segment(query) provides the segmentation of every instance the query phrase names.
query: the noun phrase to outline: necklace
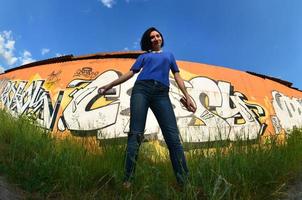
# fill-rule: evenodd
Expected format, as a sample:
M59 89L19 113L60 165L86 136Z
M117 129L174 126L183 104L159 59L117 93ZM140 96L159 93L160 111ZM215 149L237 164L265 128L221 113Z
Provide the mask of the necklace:
M163 50L155 51L154 50L149 52L154 53L161 53L162 51Z

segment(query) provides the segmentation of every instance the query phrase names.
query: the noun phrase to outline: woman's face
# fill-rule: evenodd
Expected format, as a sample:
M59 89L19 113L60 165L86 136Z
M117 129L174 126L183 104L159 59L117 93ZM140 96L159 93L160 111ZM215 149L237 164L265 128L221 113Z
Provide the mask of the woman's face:
M150 37L152 45L152 50L159 51L161 48L162 42L162 38L160 34L156 31L152 31L150 34Z

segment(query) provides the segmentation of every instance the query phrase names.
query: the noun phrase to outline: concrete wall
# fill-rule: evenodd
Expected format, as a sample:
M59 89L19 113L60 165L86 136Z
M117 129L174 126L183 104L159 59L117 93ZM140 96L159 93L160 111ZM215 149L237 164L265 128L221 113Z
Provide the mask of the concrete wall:
M0 107L5 108L15 115L25 114L29 115L37 120L42 127L50 129L57 134L65 134L79 135L83 137L96 135L98 139L106 139L120 137L126 137L129 129L129 107L131 90L136 77L116 87L116 94L100 96L97 93L98 88L114 80L122 74L128 71L140 53L128 53L96 54L91 56L73 57L66 59L55 59L43 62L38 62L12 70L0 75ZM302 127L302 92L270 79L257 76L244 72L222 67L190 62L178 61L182 76L190 94L197 105L197 111L193 114L187 111L179 101L182 95L171 74L170 97L173 105L181 135L183 141L190 143L212 141L223 139L235 140L239 138L244 139L254 139L259 135L263 136L281 133L285 130L290 130L293 126ZM164 140L153 113L149 111L147 119L145 135L155 137L160 140Z

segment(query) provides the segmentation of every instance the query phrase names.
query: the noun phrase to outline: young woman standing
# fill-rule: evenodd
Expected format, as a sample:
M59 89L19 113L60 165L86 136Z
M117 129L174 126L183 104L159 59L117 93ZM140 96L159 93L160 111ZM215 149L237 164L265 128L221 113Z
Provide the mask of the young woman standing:
M135 167L139 148L143 138L148 108L152 110L158 122L169 151L170 158L177 181L181 185L183 185L188 174L188 169L182 145L179 136L179 131L177 125L175 116L171 102L169 98L169 73L171 69L178 86L185 97L186 101L186 106L189 111L195 112L196 108L189 95L184 85L184 82L179 73L179 69L172 53L163 51L164 39L161 33L156 28L152 27L145 31L141 39L141 49L146 52L140 55L129 71L114 81L100 88L103 93L115 86L124 82L131 78L136 73L140 72L132 90L130 102L130 131L128 137L125 166L124 187L129 188L131 185L131 181L134 175Z

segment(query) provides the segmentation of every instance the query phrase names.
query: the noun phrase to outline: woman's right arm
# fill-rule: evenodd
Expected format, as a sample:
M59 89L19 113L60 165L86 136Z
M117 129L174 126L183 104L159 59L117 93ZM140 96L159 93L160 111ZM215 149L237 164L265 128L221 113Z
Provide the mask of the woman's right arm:
M134 73L131 69L130 71L124 74L117 79L106 85L100 88L99 88L98 92L100 93L104 93L108 90L115 86L120 84L128 80L132 77L133 77Z

